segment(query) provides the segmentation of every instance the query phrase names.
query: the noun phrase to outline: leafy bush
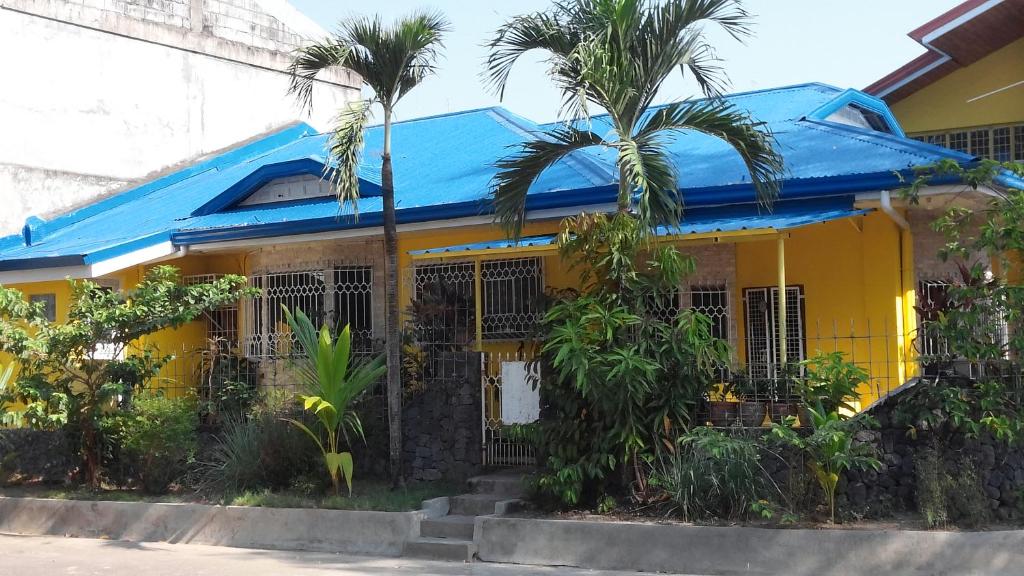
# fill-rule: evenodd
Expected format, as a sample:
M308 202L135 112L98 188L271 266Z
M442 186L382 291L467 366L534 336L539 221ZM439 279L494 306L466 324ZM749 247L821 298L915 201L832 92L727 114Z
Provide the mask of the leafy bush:
M204 423L215 425L227 418L239 418L249 413L260 399L258 384L258 367L255 362L243 357L223 352L219 343L211 340L209 347L202 355L197 388L200 414Z
M813 430L807 435L786 425L773 423L769 437L801 451L805 457L808 466L818 483L824 495L829 511L831 521L835 522L835 497L840 475L845 471L851 469L872 469L878 471L882 464L876 459L873 447L854 442L854 435L858 426L872 423L869 417L862 415L854 419L847 419L837 412L821 413L812 408L807 408L812 418Z
M663 491L669 501L667 512L688 521L693 521L717 518L740 520L748 517L759 503L777 502L782 494L766 473L760 461L760 447L757 440L728 434L711 428L699 427L679 439L677 449L661 455L656 462L650 484Z
M519 431L538 446L545 469L536 482L541 494L564 506L596 502L614 471L630 470L632 488L639 493L646 491L645 463L663 449L671 448L676 438L694 424L697 407L709 394L718 369L728 361L728 344L711 336L711 320L687 309L664 321L659 313L685 274L693 270L693 262L670 245L660 245L644 236L640 223L625 213L610 219L602 215L584 216L566 221L560 239L562 252L588 285L580 294L557 294L542 322L543 340L539 388L543 405L541 422Z
M71 302L66 323L48 322L41 303L29 303L19 291L0 287L0 350L16 357L21 367L16 386L18 398L26 403L25 418L31 426L46 429L64 429L78 442L85 480L95 486L100 482L102 441L98 430L106 413L153 377L170 357L158 356L151 344L140 349L138 343L142 337L166 328L179 327L209 310L251 293L242 276L226 276L207 284L183 285L176 269L169 266L157 266L147 271L145 276L133 289L123 292L110 291L88 280L71 280Z
M251 415L240 417L230 417L224 420L221 431L212 440L211 446L198 457L191 474L191 483L197 491L213 496L222 496L264 489L276 490L295 487L313 473L319 453L304 434L281 418L296 416L293 399L291 403L264 403L256 407Z
M136 395L129 410L108 418L104 423L104 430L108 432L131 460L131 464L142 487L147 493L158 494L165 493L171 484L183 476L186 471L189 460L195 453L197 445L195 401L187 398L169 398L155 394Z
M869 380L869 374L865 369L845 360L842 352L823 353L819 351L815 356L802 362L806 376L799 387L801 399L806 405L823 414L844 411L851 413L856 411L851 402L859 397L858 388Z

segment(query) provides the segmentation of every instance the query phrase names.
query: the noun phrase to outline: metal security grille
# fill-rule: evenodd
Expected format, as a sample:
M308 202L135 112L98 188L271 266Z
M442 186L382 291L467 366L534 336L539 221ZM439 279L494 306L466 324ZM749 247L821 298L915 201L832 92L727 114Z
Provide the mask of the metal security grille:
M235 302L204 313L203 320L206 326L206 339L215 343L221 351L225 352L238 349L239 343L239 304ZM201 274L199 275L191 275L183 277L183 284L188 285L193 285L210 283L222 278L222 274Z
M510 438L509 429L502 417L502 396L506 363L523 363L532 358L532 354L492 352L482 354L482 403L483 417L482 428L484 443L483 462L484 466L508 467L533 466L536 462L535 450L532 445ZM538 377L536 363L527 363L533 378Z
M413 270L413 289L414 299L410 310L415 339L431 346L467 346L475 341L475 265L471 263L448 263L416 266Z
M918 350L927 362L961 360L951 352L947 339L941 335L936 324L943 313L955 305L951 293L952 283L940 280L923 280L918 283L917 306L921 327L918 338ZM1005 318L991 318L976 328L976 333L979 337L1005 349L1009 338L1008 324Z
M261 295L246 301L245 348L247 356L269 358L285 356L291 354L292 335L287 326L283 308L302 311L318 326L326 324L337 330L347 324L351 327L354 346L358 349L368 347L373 336L372 294L373 288L372 268L365 266L342 266L322 269L252 275L249 280L251 286L261 290Z
M726 284L717 285L692 285L689 292L689 308L710 318L712 323L712 337L728 341L730 337L730 317L729 294Z
M778 336L778 288L749 288L744 290L744 301L746 325L747 357L747 371L752 378L773 378L777 376L781 362L781 352ZM803 287L799 286L788 286L786 290L787 315L786 322L786 346L788 363L798 363L806 358Z
M543 275L542 259L538 258L522 258L516 259L485 261L481 263L481 279L483 290L483 312L481 326L483 340L516 340L528 338L533 333L542 313Z

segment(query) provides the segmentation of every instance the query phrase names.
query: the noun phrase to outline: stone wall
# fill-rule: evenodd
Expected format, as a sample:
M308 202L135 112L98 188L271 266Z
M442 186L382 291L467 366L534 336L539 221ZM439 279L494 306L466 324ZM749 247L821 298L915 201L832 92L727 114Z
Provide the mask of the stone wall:
M947 472L955 478L961 474L958 467L967 466L970 473L976 473L985 502L995 518L1003 521L1021 519L1024 490L1024 446L1008 445L985 433L973 439L947 429L934 433L923 429L912 435L905 426L898 426L892 421L897 402L888 402L868 411L880 423L877 429L857 432L856 441L874 445L882 470L847 471L840 480L838 505L859 514L884 516L891 512L910 511L919 509L915 468L925 451L934 450Z
M25 429L0 429L0 485L30 482L40 482L48 484L63 484L77 468L79 462L69 447L65 433Z
M463 480L479 472L482 462L480 355L474 352L443 352L434 359L443 371L437 372L444 377L427 378L423 386L407 391L403 405L403 465L405 478L414 481Z

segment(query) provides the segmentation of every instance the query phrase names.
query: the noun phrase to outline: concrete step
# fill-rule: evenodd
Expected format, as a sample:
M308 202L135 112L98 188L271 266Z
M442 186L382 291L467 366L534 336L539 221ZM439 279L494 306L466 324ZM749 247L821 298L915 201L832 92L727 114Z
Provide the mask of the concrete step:
M468 494L455 496L450 499L451 505L449 514L454 515L475 516L495 514L495 504L508 498L501 496L495 496L487 494Z
M436 538L422 537L405 543L403 556L423 559L467 562L473 560L476 550L472 541L443 538Z
M474 523L475 519L473 516L453 515L447 516L435 519L424 519L421 523L420 533L424 537L455 539L469 541L473 540L474 532Z
M486 494L498 496L502 496L506 499L523 497L524 487L524 476L520 473L514 474L496 474L476 477L469 479L468 483L473 493L480 494Z

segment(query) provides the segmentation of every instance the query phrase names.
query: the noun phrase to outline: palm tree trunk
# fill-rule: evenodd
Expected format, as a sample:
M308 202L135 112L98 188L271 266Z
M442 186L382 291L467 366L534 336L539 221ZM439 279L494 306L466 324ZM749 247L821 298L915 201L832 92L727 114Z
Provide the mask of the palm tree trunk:
M617 212L621 214L630 212L632 196L624 166L619 165L619 189L617 199Z
M387 361L387 390L389 433L389 457L391 481L393 487L398 487L403 483L401 466L402 444L402 393L400 352L401 342L399 323L398 278L398 254L393 175L391 155L391 109L384 107L384 144L382 156L382 171L381 175L382 191L386 282L385 291L385 342Z

